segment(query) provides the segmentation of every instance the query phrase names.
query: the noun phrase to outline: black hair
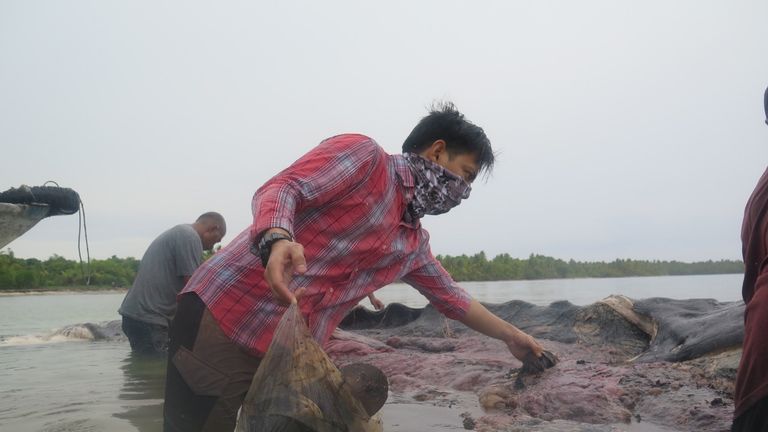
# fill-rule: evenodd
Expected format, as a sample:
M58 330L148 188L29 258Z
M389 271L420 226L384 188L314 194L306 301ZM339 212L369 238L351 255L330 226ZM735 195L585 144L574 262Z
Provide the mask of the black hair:
M491 172L495 158L490 142L482 128L465 119L464 115L450 102L440 102L432 105L427 116L421 119L405 140L402 147L403 152L419 153L429 147L434 141L442 139L446 142L446 149L450 155L469 154L475 154L481 171Z

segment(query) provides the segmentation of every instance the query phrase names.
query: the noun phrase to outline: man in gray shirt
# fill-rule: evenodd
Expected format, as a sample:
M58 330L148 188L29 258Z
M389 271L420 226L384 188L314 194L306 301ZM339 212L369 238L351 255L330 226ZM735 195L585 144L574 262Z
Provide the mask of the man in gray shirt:
M192 274L202 262L203 250L211 250L214 245L220 241L226 233L226 225L224 219L219 213L209 212L200 216L195 223L178 225L164 232L151 243L142 258L137 275L132 286L126 295L118 312L122 315L122 328L129 340L133 352L145 354L154 353L167 352L168 330L169 324L176 312L176 296L181 291Z

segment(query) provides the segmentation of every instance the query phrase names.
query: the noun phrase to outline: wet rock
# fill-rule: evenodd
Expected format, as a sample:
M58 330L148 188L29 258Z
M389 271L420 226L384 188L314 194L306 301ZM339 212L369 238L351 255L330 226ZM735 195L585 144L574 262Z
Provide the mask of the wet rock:
M465 412L460 415L462 419L462 426L467 430L474 430L476 425L476 423L470 413Z
M478 399L482 408L487 411L498 410L514 410L518 406L516 395L516 393L506 385L500 384L483 387L478 393Z

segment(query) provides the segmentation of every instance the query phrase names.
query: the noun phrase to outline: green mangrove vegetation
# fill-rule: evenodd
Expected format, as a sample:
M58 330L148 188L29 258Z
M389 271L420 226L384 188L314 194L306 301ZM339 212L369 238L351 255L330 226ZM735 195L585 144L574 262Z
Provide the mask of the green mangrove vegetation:
M437 255L438 259L456 281L525 280L594 277L594 278L644 276L689 275L744 273L743 261L737 260L724 260L687 263L678 261L672 261L619 259L609 262L583 262L572 260L567 261L546 256L532 254L526 259L513 258L508 254L501 254L489 260L483 252L473 255L449 256Z
M101 260L91 260L89 265L82 263L78 260L69 260L56 254L43 261L35 258L17 258L11 250L0 251L0 291L43 289L86 289L122 287L130 287L139 266L139 260L132 258L119 258L115 256Z
M440 254L436 257L457 281L479 281L605 277L718 274L743 272L742 261L725 260L688 263L676 261L654 261L619 259L609 262L583 262L571 260L567 261L542 255L531 255L523 260L503 253L489 260L483 252L473 255L449 256ZM45 260L33 258L19 258L9 249L0 253L0 290L10 291L21 290L36 290L115 288L128 288L131 284L139 267L139 260L131 257L125 258L112 257L100 260L91 260L89 265L82 264L77 260L71 260L55 255Z

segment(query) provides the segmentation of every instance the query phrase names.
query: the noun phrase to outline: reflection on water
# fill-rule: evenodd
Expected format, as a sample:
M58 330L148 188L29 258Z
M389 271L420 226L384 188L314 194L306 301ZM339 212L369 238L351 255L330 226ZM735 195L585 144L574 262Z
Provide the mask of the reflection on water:
M115 417L128 420L138 431L143 432L158 431L162 429L162 418L166 365L166 355L153 356L139 355L130 352L120 366L124 376L123 385L118 395L118 399L125 402L125 411L114 414Z

